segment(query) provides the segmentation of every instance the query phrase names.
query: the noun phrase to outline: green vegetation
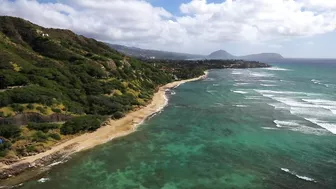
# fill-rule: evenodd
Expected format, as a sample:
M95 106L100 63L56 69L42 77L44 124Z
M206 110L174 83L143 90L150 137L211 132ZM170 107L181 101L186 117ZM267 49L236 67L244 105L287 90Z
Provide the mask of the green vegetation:
M80 116L82 117L77 117L65 123L61 128L61 134L67 135L71 134L75 134L84 131L89 131L91 132L97 130L101 125L101 124L104 119L104 117L100 116Z
M7 139L14 139L20 136L20 132L21 132L19 127L14 125L4 125L0 127L0 136L1 136Z
M160 70L164 71L168 74L171 74L175 76L175 79L187 79L197 77L203 74L205 70L214 69L218 69L235 68L239 69L244 68L252 68L269 67L269 65L255 61L235 60L209 60L205 59L201 60L160 60L146 59L145 61Z
M27 127L28 128L31 130L35 130L44 132L45 133L46 133L51 130L56 129L57 129L61 126L59 124L45 123L29 123Z

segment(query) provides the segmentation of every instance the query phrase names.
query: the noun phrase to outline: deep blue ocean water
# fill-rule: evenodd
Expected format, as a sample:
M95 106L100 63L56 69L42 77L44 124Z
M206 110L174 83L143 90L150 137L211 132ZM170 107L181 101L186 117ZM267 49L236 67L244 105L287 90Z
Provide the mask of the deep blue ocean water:
M76 154L67 162L56 166L32 180L23 184L20 188L49 189L76 189L106 189L151 188L174 189L180 188L219 189L229 188L236 189L278 189L282 188L325 189L336 189L336 60L312 60L288 59L280 62L272 62L273 67L265 69L241 69L211 70L207 79L184 84L172 91L167 92L169 104L162 112L147 121L133 134L110 142L87 151Z

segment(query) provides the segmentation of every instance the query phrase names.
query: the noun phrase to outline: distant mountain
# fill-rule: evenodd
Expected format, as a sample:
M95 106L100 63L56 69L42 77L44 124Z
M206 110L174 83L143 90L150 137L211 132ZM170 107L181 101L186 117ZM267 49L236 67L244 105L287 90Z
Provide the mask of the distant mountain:
M207 59L219 59L223 60L230 59L235 59L250 60L259 61L276 60L283 59L282 55L275 53L266 53L254 54L242 56L235 56L231 54L224 50L218 50L205 57Z
M240 59L249 60L276 60L285 58L281 55L276 53L261 53L259 54L253 54L244 56L240 56Z
M233 55L224 50L219 50L217 51L216 51L212 53L205 58L209 59L235 59L237 58Z
M175 60L192 59L202 58L204 57L203 55L199 55L182 53L172 52L155 50L143 49L135 47L129 47L121 45L113 44L107 44L107 45L116 50L129 56L141 58L152 59L171 59Z
M180 60L195 59L193 60L200 59L211 59L224 60L237 59L250 60L259 61L276 60L283 59L283 58L280 54L272 53L266 53L254 54L242 56L235 56L231 54L224 50L220 50L210 53L212 54L206 55L202 55L182 53L164 51L154 50L143 49L135 47L129 47L121 45L113 44L107 44L107 45L116 50L129 56L140 58L149 59L163 59Z

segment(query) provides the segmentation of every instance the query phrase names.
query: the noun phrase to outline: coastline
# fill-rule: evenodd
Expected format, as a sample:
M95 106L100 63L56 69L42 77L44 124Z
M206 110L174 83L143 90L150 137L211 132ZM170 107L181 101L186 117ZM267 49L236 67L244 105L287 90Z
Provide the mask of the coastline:
M57 161L66 157L74 153L92 148L110 141L114 139L128 135L136 131L137 127L142 124L145 119L162 110L167 105L168 101L165 94L167 90L175 88L184 83L203 79L207 76L208 72L207 70L202 76L195 78L172 82L160 87L158 91L154 95L150 104L138 110L129 113L124 117L118 120L114 120L110 119L106 120L103 126L94 132L82 134L55 146L45 152L23 158L17 162L10 165L6 165L0 162L0 180L12 177L20 174L32 168L47 166L53 166L49 164L58 164Z

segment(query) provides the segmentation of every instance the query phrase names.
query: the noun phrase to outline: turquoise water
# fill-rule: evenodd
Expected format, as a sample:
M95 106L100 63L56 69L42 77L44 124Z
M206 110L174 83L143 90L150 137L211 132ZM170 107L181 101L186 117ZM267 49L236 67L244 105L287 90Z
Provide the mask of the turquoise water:
M73 156L68 162L56 166L29 182L23 184L20 188L49 189L65 188L96 189L160 188L167 189L183 188L216 189L230 188L239 189L253 188L260 189L297 188L311 189L336 188L336 65L317 61L290 60L282 63L273 63L274 67L269 69L223 70L211 70L207 79L182 85L169 93L169 104L161 113L146 121L135 133Z

